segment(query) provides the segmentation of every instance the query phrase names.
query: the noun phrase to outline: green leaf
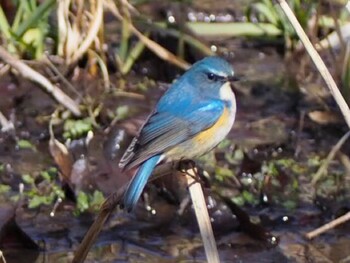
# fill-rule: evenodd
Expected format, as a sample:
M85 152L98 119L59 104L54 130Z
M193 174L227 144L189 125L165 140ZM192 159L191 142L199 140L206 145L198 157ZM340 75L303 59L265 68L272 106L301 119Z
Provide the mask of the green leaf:
M36 208L43 204L47 204L48 202L48 201L46 196L41 196L35 195L37 196L34 196L29 200L28 207L29 208L31 209Z
M0 29L3 34L5 37L8 42L11 38L11 35L10 30L11 30L7 19L5 14L1 6L0 7Z
M43 179L49 181L47 182L51 182L51 178L50 174L46 171L42 171L40 174L43 178Z
M278 25L279 21L279 19L275 11L274 6L267 3L257 3L253 5L255 6L254 7L260 15L261 15L270 23L276 26ZM268 0L267 2L269 2Z
M25 175L22 175L22 179L24 183L32 185L33 183L34 185L34 179L31 175L27 174L23 174Z
M50 10L56 3L56 0L47 0L44 2L37 8L34 11L24 22L20 24L18 30L16 30L16 33L17 37L22 37L22 36L29 28L33 27L39 23L41 20L42 22L43 17L47 16L46 12Z
M63 135L66 138L77 138L81 136L91 130L92 130L92 122L90 118L86 118L84 119L74 120L70 119L66 120L64 124L64 131L65 131Z
M97 190L95 190L92 197L90 204L90 208L91 207L97 210L98 210L102 204L105 200L105 198L102 192Z
M257 204L258 202L258 201L255 196L251 193L245 190L242 192L242 196L245 201L251 204Z
M18 193L17 195L11 196L10 199L13 203L17 203L20 199L20 195Z
M0 185L0 192L1 194L9 192L11 188L9 185L1 184Z
M17 142L17 146L21 149L30 149L34 150L36 149L34 145L29 141L27 140L22 139Z
M243 206L245 202L243 197L241 194L240 196L236 196L232 198L231 197L232 203L233 201L236 205L240 206Z
M116 113L117 116L116 117L117 120L121 120L127 118L129 114L130 110L129 106L125 105L123 105L118 107L117 106Z
M217 180L222 182L223 181L227 178L233 177L234 175L234 174L233 170L227 168L221 167L216 167L215 173L215 177Z
M89 204L88 195L85 193L80 191L77 196L77 208L79 212L83 212L87 210L88 210L89 206Z
M209 37L222 36L232 37L237 36L250 36L254 37L263 36L269 36L273 37L282 35L282 31L272 24L268 23L257 23L245 22L223 23L217 23L195 22L188 22L187 25L196 35L201 36Z

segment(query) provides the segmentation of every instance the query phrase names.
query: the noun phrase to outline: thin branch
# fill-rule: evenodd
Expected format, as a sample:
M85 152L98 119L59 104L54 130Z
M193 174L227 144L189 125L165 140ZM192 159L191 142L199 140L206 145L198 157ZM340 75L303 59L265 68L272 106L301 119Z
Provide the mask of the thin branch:
M0 125L2 126L1 131L4 132L12 131L16 128L14 128L14 124L5 117L1 111L0 112Z
M316 173L313 177L312 182L313 185L315 185L318 181L325 173L330 163L334 158L335 155L350 136L350 131L349 131L344 135L343 135L341 139L338 141L336 145L334 145L332 149L329 153L326 159L320 167Z
M350 111L349 107L343 97L330 73L322 59L314 47L301 26L288 4L285 0L277 0L280 6L289 20L299 37L305 48L309 54L317 69L321 75L334 98L338 105L340 109L349 128L350 128Z
M0 46L0 59L18 71L22 77L28 79L37 83L42 87L43 87L45 91L52 95L54 99L65 107L72 112L75 116L80 116L81 114L78 104L60 89L56 86L51 83L48 79L36 71L31 68L27 65L7 52L4 48Z
M94 16L92 20L91 19L92 22L86 36L82 42L79 46L77 50L73 53L72 57L68 57L67 60L67 64L71 64L79 60L82 55L86 52L91 45L98 34L98 30L99 31L103 21L103 0L97 0L96 3L96 12L94 12Z
M177 57L173 54L157 43L153 41L140 32L130 21L129 23L129 27L133 34L135 34L147 47L149 49L159 57L164 60L169 62L185 70L189 68L190 66L187 62ZM105 4L109 9L115 17L122 21L125 19L120 13L116 5L113 1L109 0L105 2Z
M6 260L4 256L2 251L0 249L0 257L1 263L6 263Z
M77 90L67 79L54 64L48 54L45 54L44 59L44 60L50 68L64 84L71 91L81 100L79 101L83 101L84 98L83 97Z
M102 205L102 206L95 220L85 235L84 238L75 253L72 263L82 263L84 262L89 251L102 229L106 221L118 204L124 193L126 187L124 187L109 196Z
M125 191L128 184L125 185L125 186L119 189L108 197L102 205L98 214L96 218L85 235L82 241L75 252L74 257L72 263L80 263L84 262L89 251L97 238L103 227L105 222L117 206ZM177 167L179 163L167 163L158 166L155 170L150 180L149 181L155 180L155 179L167 174Z
M195 211L208 261L210 263L220 263L217 249L206 204L201 186L195 179L196 168L192 168L187 170L186 170L188 186ZM89 251L102 229L105 222L119 203L125 191L128 184L109 196L103 204L95 220L85 235L83 240L75 252L73 263L83 263ZM150 180L148 181L152 181L160 177L170 173L176 169L179 169L179 162L170 162L157 166Z
M305 234L306 238L311 239L312 239L325 232L336 227L337 226L346 222L350 220L350 212L349 212L344 215L339 217L324 225L310 232Z

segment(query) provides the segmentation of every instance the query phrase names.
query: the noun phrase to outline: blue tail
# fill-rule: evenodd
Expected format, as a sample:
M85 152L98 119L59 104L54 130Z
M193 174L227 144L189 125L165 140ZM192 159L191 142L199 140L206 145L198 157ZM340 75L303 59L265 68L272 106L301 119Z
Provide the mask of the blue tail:
M135 176L134 176L129 184L127 189L124 195L123 204L127 211L131 211L137 202L140 197L145 186L154 168L157 164L161 156L160 155L156 155L143 163L138 170Z

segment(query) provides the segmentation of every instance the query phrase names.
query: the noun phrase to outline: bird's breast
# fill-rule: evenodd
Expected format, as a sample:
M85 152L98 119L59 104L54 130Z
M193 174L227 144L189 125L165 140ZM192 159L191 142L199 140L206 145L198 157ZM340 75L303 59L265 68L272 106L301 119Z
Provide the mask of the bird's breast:
M209 151L219 144L227 135L230 131L233 125L235 119L236 111L236 105L235 96L232 91L229 83L225 83L221 88L220 93L220 98L224 101L226 105L222 114L215 123L209 128L200 132L189 140L182 143L173 148L166 154L168 159L191 158L201 155Z
M222 115L221 116L214 125L207 129L201 132L192 139L195 143L200 149L204 153L212 149L213 148L224 139L231 129L233 125L235 117L235 111L232 111L229 107L225 107Z

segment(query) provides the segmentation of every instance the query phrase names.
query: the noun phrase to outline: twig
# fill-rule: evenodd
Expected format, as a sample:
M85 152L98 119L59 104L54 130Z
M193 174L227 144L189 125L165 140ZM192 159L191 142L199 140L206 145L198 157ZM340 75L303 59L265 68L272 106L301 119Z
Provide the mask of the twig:
M108 71L107 66L101 57L98 53L91 49L89 52L90 53L94 56L95 56L100 67L101 72L102 74L104 87L105 91L109 91L110 89L111 84L110 83L109 75Z
M314 186L323 175L326 171L329 164L334 158L335 154L338 152L341 147L349 137L350 135L350 131L349 131L336 143L338 144L334 145L332 149L329 153L326 159L320 167L316 173L313 177L312 182L312 183Z
M349 212L344 215L339 217L324 225L310 232L305 234L306 238L311 239L327 231L336 227L337 226L350 220L350 212Z
M183 69L188 69L190 65L185 61L177 57L172 53L167 50L141 33L130 21L129 23L129 27L133 34L135 34L147 47L149 49L162 59L171 63ZM122 21L124 20L124 18L120 13L114 2L109 0L105 2L105 4L109 9L115 17Z
M296 158L299 154L301 150L300 140L301 134L303 130L304 126L305 115L305 111L302 111L299 118L299 123L296 137L295 148L294 157Z
M80 263L84 262L89 251L102 229L104 224L115 208L118 204L124 193L126 187L124 187L109 196L102 205L102 206L95 220L84 237L84 238L75 253L72 263Z
M118 204L126 189L127 184L115 192L108 197L103 204L96 218L85 235L81 243L78 247L75 253L72 263L80 263L84 262L89 251L102 229L104 224ZM165 163L165 164L158 166L151 177L150 181L154 180L172 171L173 169L178 167L178 163Z
M91 19L92 23L87 33L87 34L82 42L79 46L77 50L73 53L72 57L68 57L67 60L67 64L71 64L74 63L79 60L82 55L86 52L93 42L97 35L103 21L103 0L97 0L96 3L96 12L94 13L94 17Z
M186 171L186 177L188 186L196 216L200 231L205 251L207 259L209 263L219 263L220 261L215 240L207 207L201 185L196 179L195 181L197 168L191 168Z
M196 178L196 168L191 168L186 171L187 175L187 181L191 197L195 211L207 257L209 263L220 263L219 258L208 212L201 186L194 178ZM85 235L81 243L75 252L74 258L72 263L83 263L89 251L102 229L104 224L118 204L126 189L127 184L116 192L110 195L103 204L95 220ZM179 168L179 162L173 163L166 163L157 167L149 181L154 180Z
M54 64L48 54L45 54L44 59L44 60L50 68L64 84L71 91L82 101L83 101L83 97L77 90L67 79Z
M334 98L338 105L340 109L349 128L350 128L350 109L339 90L334 80L322 59L313 46L311 42L304 31L288 4L285 0L277 0L280 6L289 20L295 30L310 56L316 67L321 75Z
M28 79L37 83L45 89L45 91L52 95L58 102L64 106L69 110L76 116L80 116L81 114L79 107L71 98L60 89L56 86L51 83L48 79L36 71L31 68L21 61L9 54L4 48L0 46L0 58L6 63L10 65L18 71L23 77Z
M345 174L345 178L346 177L350 176L350 160L348 156L348 155L345 154L340 151L339 151L337 155L338 155L340 161L344 167L346 172Z
M6 263L6 260L4 256L2 251L0 249L0 255L1 263Z
M1 131L3 132L12 131L14 130L14 126L12 122L8 120L7 119L0 110L0 125L2 126Z

